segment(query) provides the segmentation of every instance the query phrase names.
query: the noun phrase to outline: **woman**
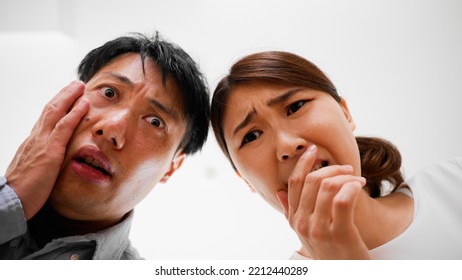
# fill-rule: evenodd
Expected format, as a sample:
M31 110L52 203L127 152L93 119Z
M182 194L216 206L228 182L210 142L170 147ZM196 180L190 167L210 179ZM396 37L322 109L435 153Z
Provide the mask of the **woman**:
M261 52L244 57L232 66L229 74L220 81L214 93L212 104L212 124L217 141L237 173L264 199L277 210L283 213L301 240L302 248L294 254L294 258L335 259L462 259L462 254L462 168L462 158L449 161L423 171L405 183L401 171L401 156L396 147L383 139L353 136L355 125L344 99L339 96L333 84L318 67L301 57L287 52Z

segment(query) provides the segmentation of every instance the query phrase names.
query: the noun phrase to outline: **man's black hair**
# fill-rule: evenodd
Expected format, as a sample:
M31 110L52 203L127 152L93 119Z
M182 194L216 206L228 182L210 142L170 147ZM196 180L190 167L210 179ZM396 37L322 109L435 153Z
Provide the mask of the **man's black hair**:
M181 142L180 147L185 154L192 154L200 150L204 144L207 138L210 114L210 106L208 88L206 81L194 60L180 47L161 38L157 32L152 38L139 33L133 33L128 36L123 36L107 42L103 45L89 52L83 59L78 67L78 71L79 79L86 83L103 67L116 57L126 53L139 53L144 67L144 62L146 58L150 59L160 67L164 84L169 76L173 77L179 88L183 104L183 110L187 125L185 134Z

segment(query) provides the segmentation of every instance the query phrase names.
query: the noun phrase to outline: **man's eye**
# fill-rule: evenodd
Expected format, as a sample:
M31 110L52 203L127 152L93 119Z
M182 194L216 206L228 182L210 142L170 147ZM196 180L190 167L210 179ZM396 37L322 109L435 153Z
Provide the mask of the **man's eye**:
M109 98L112 98L116 96L116 93L114 89L108 87L104 87L101 89L101 93L105 96Z
M289 106L289 107L287 111L287 115L290 115L298 111L306 102L307 101L298 101L293 103Z
M247 144L255 140L259 137L260 137L262 133L263 132L255 130L257 131L253 131L246 134L243 139L242 144L243 145Z
M163 120L155 116L149 116L151 117L147 117L146 119L149 123L155 127L159 128L163 128L164 127L164 123Z

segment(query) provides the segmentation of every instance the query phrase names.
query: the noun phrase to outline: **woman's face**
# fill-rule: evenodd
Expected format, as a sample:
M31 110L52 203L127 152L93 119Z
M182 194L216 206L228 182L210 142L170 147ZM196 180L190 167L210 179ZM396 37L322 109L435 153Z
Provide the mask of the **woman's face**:
M307 149L311 145L316 145L317 149L316 160L313 166L308 169L313 171L327 165L351 165L354 170L353 175L361 175L359 152L353 132L355 125L351 117L345 102L339 103L327 93L297 86L262 82L255 82L239 86L229 95L223 118L223 131L231 159L241 177L269 203L279 211L283 211L276 196L277 192L281 190L287 191L288 179L299 158Z

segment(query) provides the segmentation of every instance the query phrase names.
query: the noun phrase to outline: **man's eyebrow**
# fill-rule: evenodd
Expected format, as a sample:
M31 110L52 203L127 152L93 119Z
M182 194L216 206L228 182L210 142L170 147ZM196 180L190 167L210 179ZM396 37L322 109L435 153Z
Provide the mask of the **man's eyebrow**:
M177 120L178 120L177 114L172 110L160 102L154 99L149 99L149 103L158 109L169 115L169 117L176 121ZM126 76L116 72L106 72L102 75L109 76L116 79L126 85L130 87L134 87L135 83L132 81Z
M256 114L256 110L254 108L253 110L249 112L243 120L244 121L240 122L234 130L233 132L233 136L236 135L237 132L243 128L248 124L250 123L250 122Z
M132 81L126 76L116 72L107 72L103 73L104 76L108 76L116 79L117 80L130 87L134 87L135 83Z
M178 119L178 117L176 113L172 110L160 102L154 99L149 99L149 103L159 110L165 113L171 118L175 121L179 120Z
M266 104L269 106L273 106L277 104L285 102L285 101L298 92L302 90L302 88L293 88L284 93L269 100Z

